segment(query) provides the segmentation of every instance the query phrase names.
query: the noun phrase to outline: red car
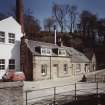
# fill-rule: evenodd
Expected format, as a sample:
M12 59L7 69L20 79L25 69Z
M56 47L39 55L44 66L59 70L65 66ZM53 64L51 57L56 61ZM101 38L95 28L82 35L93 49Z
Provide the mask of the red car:
M7 72L6 72L2 78L3 81L24 81L25 80L25 76L23 72L16 72L15 70L11 70Z

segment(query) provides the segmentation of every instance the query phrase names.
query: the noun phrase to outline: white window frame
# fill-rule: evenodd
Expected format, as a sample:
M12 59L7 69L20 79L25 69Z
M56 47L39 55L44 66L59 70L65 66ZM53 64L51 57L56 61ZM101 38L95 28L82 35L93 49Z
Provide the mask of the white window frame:
M42 64L41 67L41 73L43 76L47 75L47 64Z
M13 33L8 33L8 42L14 44L15 42L15 34Z
M66 50L64 49L58 49L58 55L61 56L66 56Z
M46 49L45 48L41 48L41 55L46 55Z
M67 74L68 72L68 64L64 64L64 73Z
M5 32L1 31L0 32L0 43L5 43Z
M15 59L9 59L9 70L15 70Z
M50 48L46 48L46 55L51 55L52 54L52 50Z
M49 48L41 48L41 55L51 55L52 54L52 50Z
M5 70L5 59L0 59L0 70Z

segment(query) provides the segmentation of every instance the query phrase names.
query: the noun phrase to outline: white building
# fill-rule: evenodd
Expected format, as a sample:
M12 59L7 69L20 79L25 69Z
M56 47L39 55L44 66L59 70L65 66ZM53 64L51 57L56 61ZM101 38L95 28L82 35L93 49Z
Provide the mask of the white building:
M20 70L20 38L23 36L21 31L21 27L14 18L10 17L5 19L0 21L0 80L4 74L7 70L16 70L16 71Z

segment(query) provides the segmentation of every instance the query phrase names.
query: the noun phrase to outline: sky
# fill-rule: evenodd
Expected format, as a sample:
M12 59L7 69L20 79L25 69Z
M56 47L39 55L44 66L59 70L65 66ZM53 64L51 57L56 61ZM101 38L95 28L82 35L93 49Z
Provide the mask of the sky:
M24 7L26 11L29 7L31 9L35 17L40 20L41 25L42 24L44 19L52 15L52 10L51 10L53 3L65 4L76 5L78 7L78 11L79 13L83 10L88 10L95 14L97 14L98 17L100 17L104 18L105 16L105 0L24 0ZM0 0L0 12L2 12L6 14L13 5L15 5L15 0Z

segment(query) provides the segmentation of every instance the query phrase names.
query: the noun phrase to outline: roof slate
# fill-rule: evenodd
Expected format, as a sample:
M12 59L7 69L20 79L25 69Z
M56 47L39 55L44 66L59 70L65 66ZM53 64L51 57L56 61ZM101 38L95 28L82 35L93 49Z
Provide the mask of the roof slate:
M71 57L72 64L73 63L86 63L87 62L88 64L89 60L83 53L82 53L75 49L71 47L62 46L61 48L60 46L50 43L48 43L36 41L25 39L25 43L26 43L28 48L29 48L33 55L39 55L41 54L35 51L35 47L40 47L38 46L43 47L45 47L53 49L56 48L61 49L65 49L67 53L67 56L70 57ZM52 56L56 56L58 55L55 55L53 52Z

